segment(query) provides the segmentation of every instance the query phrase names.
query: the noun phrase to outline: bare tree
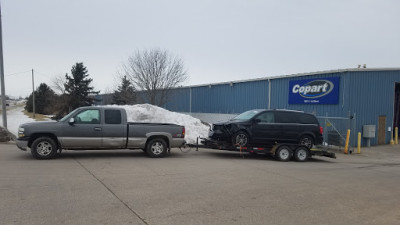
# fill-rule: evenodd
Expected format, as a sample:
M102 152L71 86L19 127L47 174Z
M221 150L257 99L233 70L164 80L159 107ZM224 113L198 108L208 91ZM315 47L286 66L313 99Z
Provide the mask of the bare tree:
M167 50L156 49L151 50L137 51L134 55L129 57L127 62L123 66L123 74L129 78L137 91L142 92L142 94L138 93L138 97L141 97L143 101L154 105L161 106L167 103L171 90L171 89L180 85L187 80L188 76L185 70L183 61L179 58L170 54Z
M56 90L57 93L60 94L64 94L65 92L65 88L64 83L65 85L66 81L65 75L57 75L59 76L55 76L52 80L52 82L51 87Z

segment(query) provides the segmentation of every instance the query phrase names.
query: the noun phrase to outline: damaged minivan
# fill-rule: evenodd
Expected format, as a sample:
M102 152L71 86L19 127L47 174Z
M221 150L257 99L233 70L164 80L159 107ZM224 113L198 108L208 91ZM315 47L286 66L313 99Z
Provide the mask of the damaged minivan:
M323 129L319 124L318 120L313 114L305 113L301 111L287 110L282 110L278 109L272 110L260 109L262 110L253 110L247 111L239 115L228 121L213 124L209 133L209 139L220 142L224 142L231 145L244 147L251 146L268 146L277 143L292 143L304 145L309 148L311 148L315 145L320 145L323 141Z

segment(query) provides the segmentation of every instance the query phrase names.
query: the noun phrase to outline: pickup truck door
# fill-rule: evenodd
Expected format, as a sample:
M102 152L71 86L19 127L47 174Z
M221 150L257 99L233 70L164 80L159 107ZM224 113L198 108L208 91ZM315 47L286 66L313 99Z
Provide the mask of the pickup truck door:
M121 110L115 109L105 109L104 112L103 136L102 141L102 148L106 148L104 149L110 148L114 149L115 148L125 148L127 139L127 125L122 119L122 115Z
M100 109L87 109L80 112L74 116L74 123L70 123L67 121L62 125L61 130L61 134L59 138L63 148L72 149L89 149L94 148L96 149L101 147L102 139L102 126L100 122Z

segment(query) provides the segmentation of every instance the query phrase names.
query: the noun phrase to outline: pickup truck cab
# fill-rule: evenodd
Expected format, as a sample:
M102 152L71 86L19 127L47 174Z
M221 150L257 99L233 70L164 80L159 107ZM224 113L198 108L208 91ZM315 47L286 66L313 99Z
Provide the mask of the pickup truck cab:
M116 107L97 107L84 107L78 108L67 115L59 121L49 122L42 122L28 123L20 125L18 132L17 146L22 150L26 151L29 147L33 156L38 159L49 159L55 157L62 149L75 150L125 149L142 149L151 157L155 158L164 157L171 148L178 147L184 145L185 127L174 124L152 123L137 123L127 122L127 115L125 109Z

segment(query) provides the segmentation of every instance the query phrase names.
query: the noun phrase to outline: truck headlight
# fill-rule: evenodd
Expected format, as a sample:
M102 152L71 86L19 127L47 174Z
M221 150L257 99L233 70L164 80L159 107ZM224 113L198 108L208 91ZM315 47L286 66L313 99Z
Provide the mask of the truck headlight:
M24 128L23 127L19 127L18 132L18 137L24 137L25 136L24 132Z

